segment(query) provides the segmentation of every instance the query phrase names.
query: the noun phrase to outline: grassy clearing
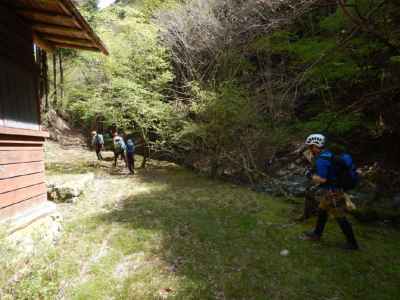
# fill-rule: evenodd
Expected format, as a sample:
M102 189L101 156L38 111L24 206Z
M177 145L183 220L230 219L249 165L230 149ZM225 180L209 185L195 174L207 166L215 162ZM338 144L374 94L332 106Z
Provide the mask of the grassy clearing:
M26 261L31 271L2 291L15 299L164 299L398 299L400 295L400 232L383 226L367 226L356 223L354 228L364 250L356 253L344 252L336 247L344 239L334 222L329 223L324 241L318 245L298 240L299 234L313 224L293 224L290 220L294 209L299 209L283 199L273 199L227 183L212 181L171 164L152 162L147 170L139 170L138 176L115 175L119 169L110 168L108 163L98 166L95 183L78 204L59 207L66 213L65 232L58 244L41 255L36 255ZM92 155L85 152L73 159L68 159L68 152L62 152L65 161L49 160L49 175L62 173L61 162L68 169L82 174L88 164L96 166ZM280 255L282 249L289 249L289 255L285 257Z

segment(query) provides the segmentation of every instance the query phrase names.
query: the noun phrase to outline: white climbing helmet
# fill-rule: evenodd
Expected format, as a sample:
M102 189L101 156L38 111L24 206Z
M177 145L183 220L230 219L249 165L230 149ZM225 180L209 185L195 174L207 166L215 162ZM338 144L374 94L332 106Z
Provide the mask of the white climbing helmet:
M321 148L325 146L326 140L325 136L321 134L313 134L308 137L307 138L305 143L307 146L314 145Z

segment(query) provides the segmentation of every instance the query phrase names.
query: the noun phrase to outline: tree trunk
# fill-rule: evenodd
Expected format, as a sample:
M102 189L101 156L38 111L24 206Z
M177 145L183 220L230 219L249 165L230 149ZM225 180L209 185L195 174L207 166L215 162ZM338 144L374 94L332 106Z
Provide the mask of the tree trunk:
M57 105L57 56L55 52L53 55L53 84L54 94L53 107L54 109Z
M43 50L42 49L43 59L43 68L44 82L44 86L45 104L45 112L48 112L49 108L49 101L48 97L49 93L49 82L48 77L49 79L48 72L48 64L47 53Z
M60 51L58 52L59 60L60 78L60 99L62 100L64 97L64 74L62 58L62 52Z
M146 135L143 129L141 127L140 132L141 130L141 136L143 140L144 147L143 156L143 160L141 166L142 169L146 168L146 164L149 157L150 157L150 153L149 149L148 140Z

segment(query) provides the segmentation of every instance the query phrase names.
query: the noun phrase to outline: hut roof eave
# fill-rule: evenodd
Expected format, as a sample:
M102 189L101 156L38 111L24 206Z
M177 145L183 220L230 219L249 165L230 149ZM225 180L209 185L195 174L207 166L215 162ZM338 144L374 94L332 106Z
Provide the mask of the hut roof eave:
M35 43L40 47L48 51L52 51L57 48L71 48L94 51L98 51L108 55L108 52L106 47L84 18L71 0L1 0L0 5L4 5L17 13L25 23L31 26Z

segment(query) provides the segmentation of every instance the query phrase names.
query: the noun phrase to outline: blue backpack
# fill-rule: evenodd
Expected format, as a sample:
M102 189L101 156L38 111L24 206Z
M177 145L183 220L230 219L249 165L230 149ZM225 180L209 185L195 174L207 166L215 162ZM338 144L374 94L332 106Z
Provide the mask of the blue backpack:
M133 141L130 138L127 142L126 146L127 152L128 153L134 153L135 149L135 145Z
M347 153L343 153L339 155L335 155L330 159L336 175L336 179L334 183L337 187L342 189L346 191L353 189L358 185L359 181L359 176L357 172L357 169L354 163L351 155Z

